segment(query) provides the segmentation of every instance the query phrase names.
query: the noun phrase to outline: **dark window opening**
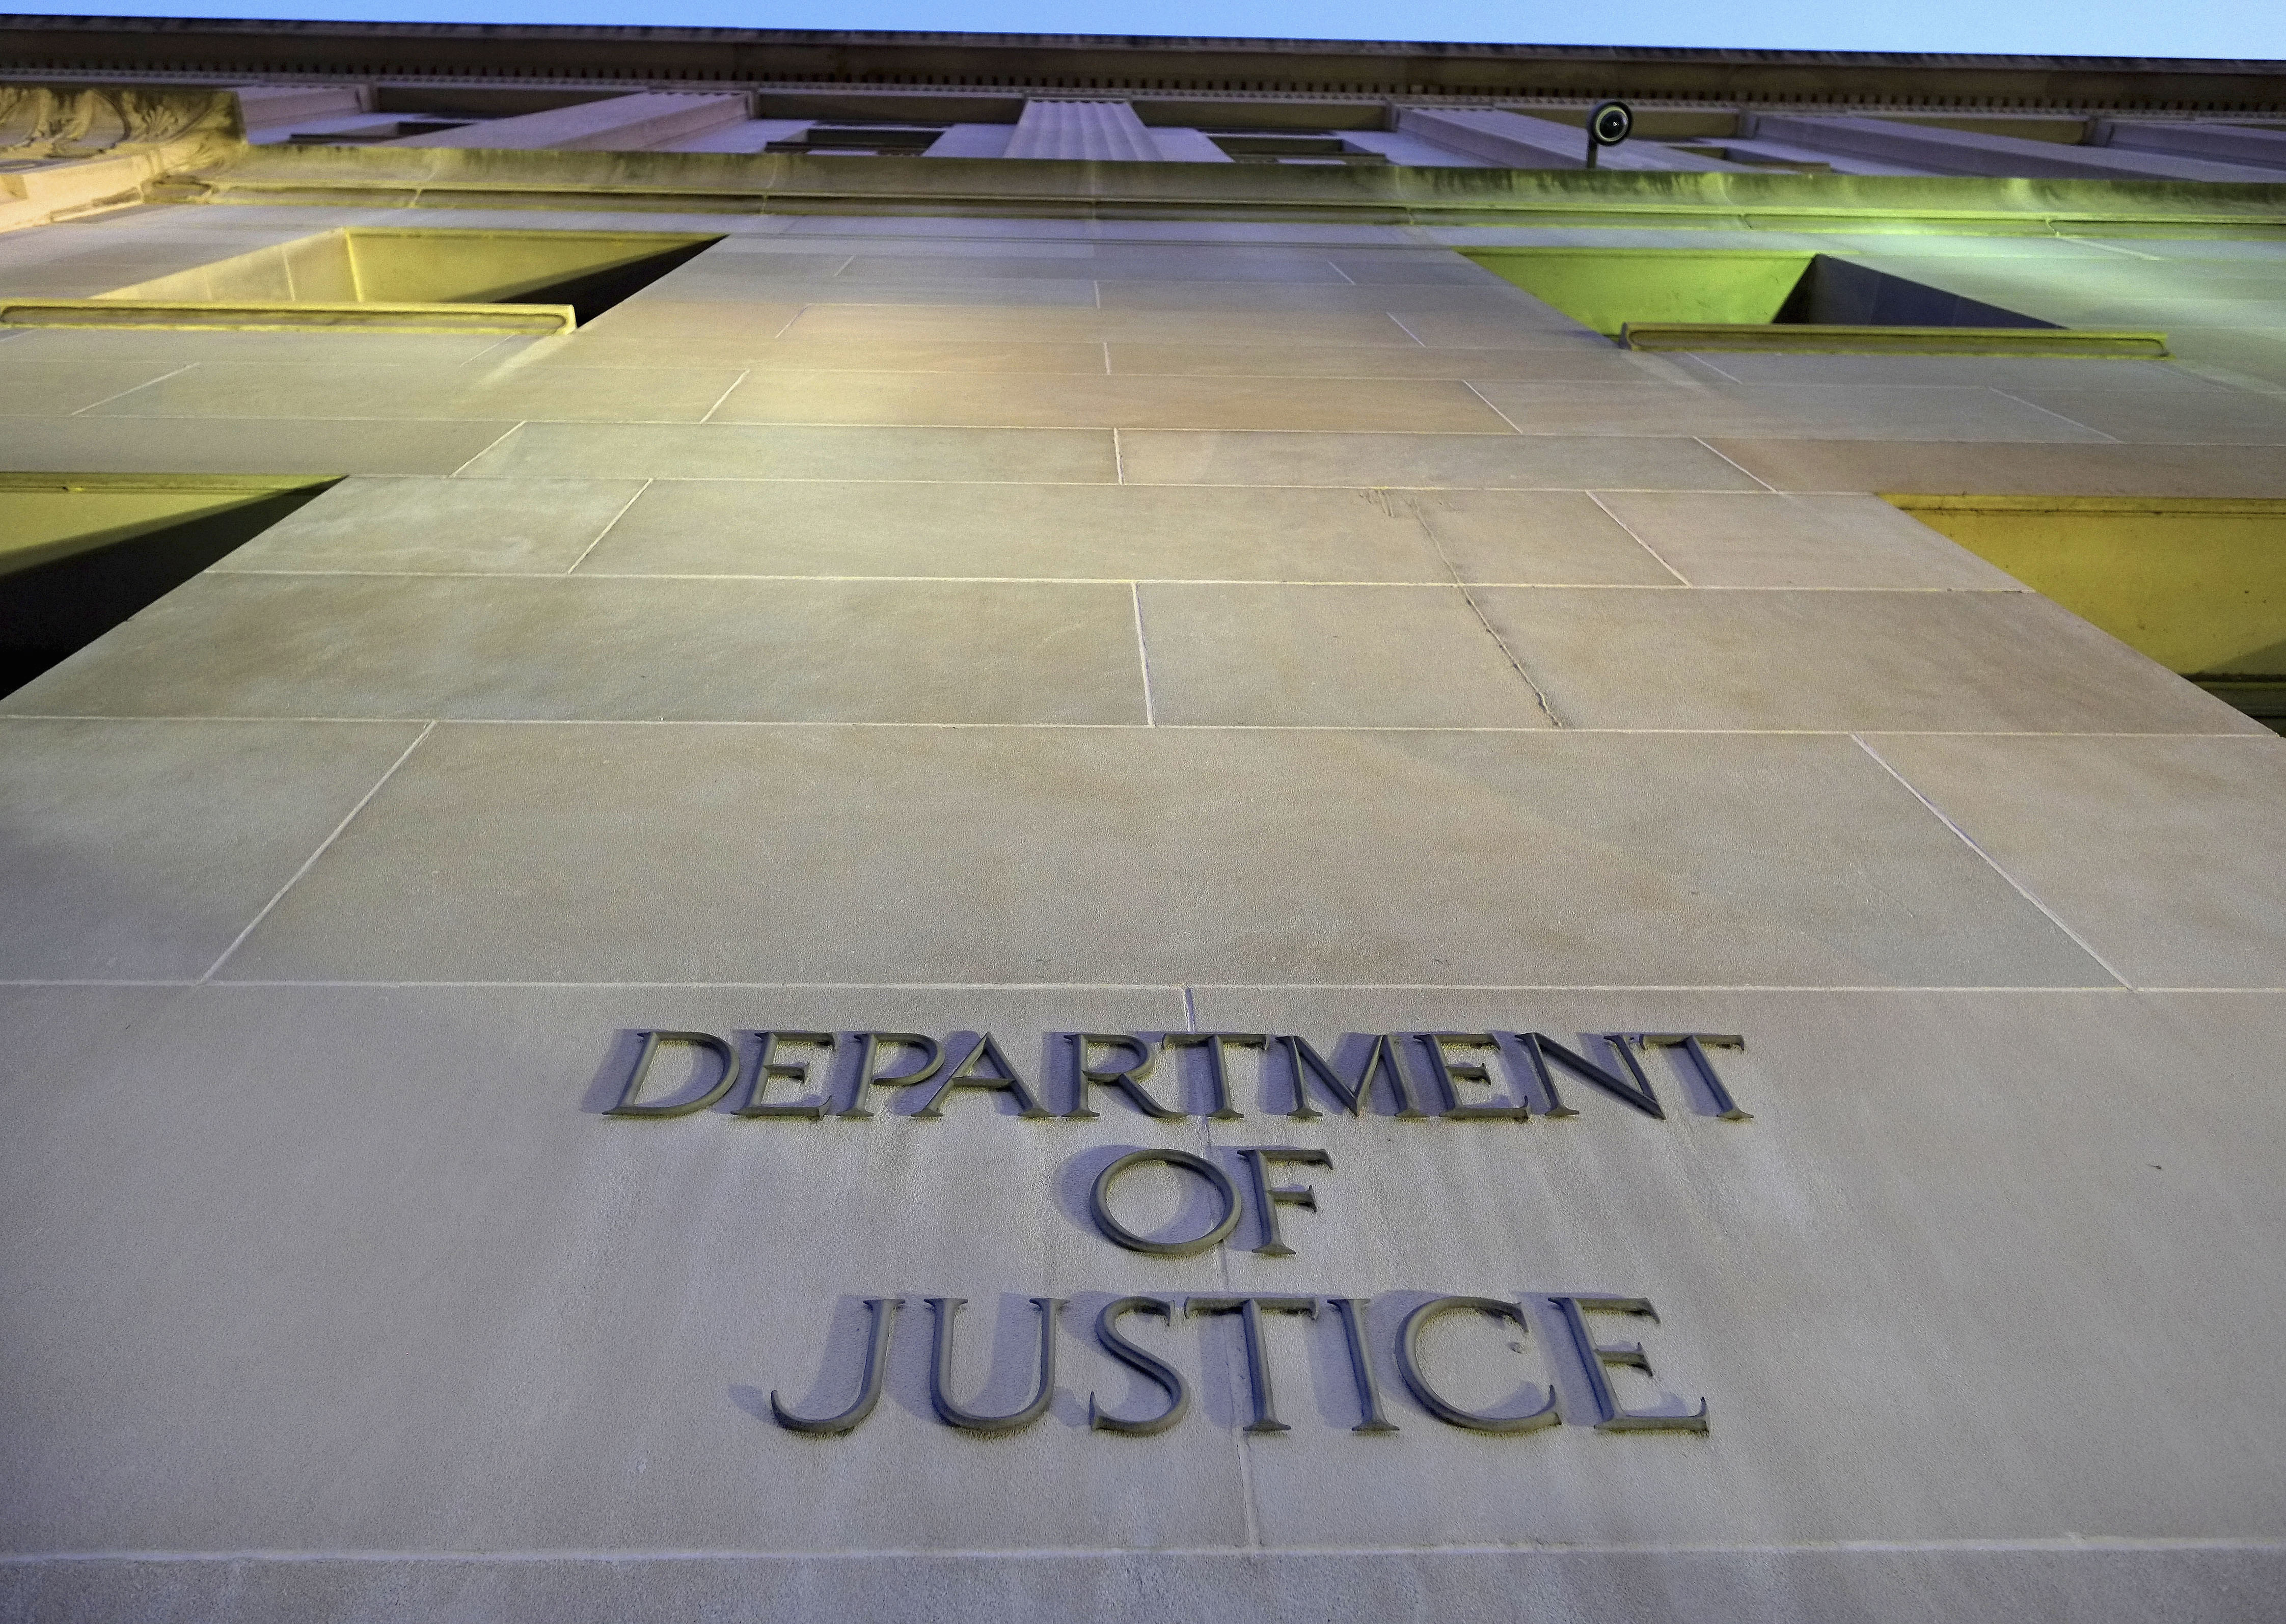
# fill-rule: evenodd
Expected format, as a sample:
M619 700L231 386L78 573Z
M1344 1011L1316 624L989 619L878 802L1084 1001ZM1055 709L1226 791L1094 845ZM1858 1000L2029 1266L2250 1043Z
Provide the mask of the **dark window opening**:
M499 303L572 306L581 327L721 240L715 237L670 248L642 259L569 278L564 280L500 297Z
M793 138L769 143L763 150L772 153L814 153L867 155L917 154L926 152L944 132L944 125L879 125L847 126L817 123Z
M1893 353L2053 354L2119 359L2163 359L2167 351L2163 332L2069 327L1870 266L1853 257L1801 250L1549 247L1462 250L1465 256L1589 327L1635 349Z
M298 132L288 137L287 146L367 145L466 128L478 120L414 119L395 121L344 130L313 133Z
M1352 144L1336 131L1202 131L1235 163L1307 163L1352 166L1385 166L1388 161L1383 154Z
M1826 255L1816 254L1771 321L1781 324L1940 327L2058 329L2060 325Z
M0 476L0 693L13 692L293 512L335 483L186 477L172 487L163 477Z

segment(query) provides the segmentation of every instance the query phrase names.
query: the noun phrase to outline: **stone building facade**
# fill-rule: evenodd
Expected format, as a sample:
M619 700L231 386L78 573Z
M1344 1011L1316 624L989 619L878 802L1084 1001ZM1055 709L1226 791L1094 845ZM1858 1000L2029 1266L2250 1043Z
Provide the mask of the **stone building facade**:
M0 1549L15 1618L2275 1619L2285 1588L2286 751L2268 725L2286 666L2286 69L2260 65L1395 46L16 20L0 99ZM1590 109L1613 99L1634 129L1587 167Z

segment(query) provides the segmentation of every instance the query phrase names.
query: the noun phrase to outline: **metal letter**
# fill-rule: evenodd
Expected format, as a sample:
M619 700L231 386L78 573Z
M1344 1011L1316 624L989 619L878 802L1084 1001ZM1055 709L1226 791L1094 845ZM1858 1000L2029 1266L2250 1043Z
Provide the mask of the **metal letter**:
M846 1410L833 1416L816 1418L799 1416L786 1408L775 1390L769 1395L773 1416L781 1426L800 1432L821 1435L835 1435L848 1432L867 1419L876 1407L884 1386L887 1352L895 1320L903 1298L866 1299L871 1319L870 1334L857 1399Z
M1094 1180L1090 1197L1091 1212L1100 1231L1117 1245L1149 1255L1175 1257L1193 1256L1223 1243L1234 1230L1239 1220L1240 1202L1236 1189L1226 1174L1210 1162L1192 1154L1174 1149L1144 1149L1124 1155L1107 1165ZM1108 1190L1115 1178L1131 1167L1154 1161L1186 1170L1207 1180L1218 1192L1223 1202L1223 1215L1210 1229L1194 1239L1181 1242L1155 1242L1129 1230L1111 1216L1108 1205Z
M1746 1045L1742 1037L1735 1034L1692 1033L1646 1033L1627 1035L1645 1048L1680 1047L1685 1052L1709 1095L1718 1119L1735 1121L1753 1120L1751 1116L1738 1106L1705 1052L1708 1046L1743 1051Z
M1623 1034L1600 1035L1629 1075L1624 1079L1543 1034L1528 1032L1517 1034L1547 1100L1547 1116L1577 1116L1576 1111L1562 1105L1549 1063L1551 1060L1591 1084L1655 1119L1665 1120L1664 1112Z
M764 1097L771 1081L781 1078L798 1083L807 1081L810 1062L780 1062L774 1059L776 1045L782 1041L821 1045L828 1049L827 1064L837 1040L832 1033L787 1031L763 1031L759 1034L760 1045L753 1084L745 1103L735 1113L741 1117L820 1119L829 1100L824 1096L790 1103L766 1104Z
M1565 1321L1580 1368L1586 1378L1598 1414L1597 1430L1613 1431L1669 1431L1704 1433L1709 1430L1707 1401L1702 1398L1695 1414L1659 1414L1627 1410L1620 1405L1604 1369L1622 1365L1651 1376L1651 1368L1640 1343L1595 1344L1583 1319L1587 1313L1618 1313L1647 1317L1656 1324L1658 1317L1651 1304L1644 1298L1590 1296L1549 1297Z
M866 1032L859 1034L860 1052L855 1080L848 1107L837 1114L841 1118L868 1118L873 1115L865 1104L871 1086L914 1086L933 1079L943 1067L942 1047L934 1039L919 1033ZM928 1058L915 1071L901 1074L885 1074L875 1069L878 1052L884 1046L907 1046L923 1050Z
M1002 1416L981 1415L960 1408L949 1397L952 1357L953 1321L966 1299L934 1297L926 1299L935 1318L931 1371L931 1400L935 1412L947 1425L990 1435L1022 1430L1046 1413L1053 1395L1055 1360L1055 1320L1063 1300L1039 1297L1030 1299L1040 1315L1038 1384L1035 1396L1023 1408Z
M912 1114L915 1117L932 1118L942 1116L942 1104L947 1092L959 1088L1011 1093L1019 1104L1018 1116L1040 1119L1050 1115L1038 1102L999 1049L989 1032L981 1034L960 1067L940 1081L926 1104ZM980 1061L988 1061L998 1071L997 1076L978 1070Z
M1529 1331L1522 1309L1516 1304L1478 1297L1441 1297L1423 1302L1408 1313L1400 1328L1398 1347L1400 1372L1415 1398L1436 1417L1458 1428L1494 1433L1515 1433L1560 1424L1556 1397L1552 1385L1542 1406L1519 1416L1496 1416L1467 1410L1452 1404L1433 1388L1420 1368L1419 1340L1429 1324L1448 1313L1471 1310L1514 1321L1521 1333Z
M1194 1297L1185 1299L1186 1316L1237 1312L1241 1316L1249 1373L1253 1419L1244 1430L1250 1433L1274 1433L1291 1430L1276 1417L1272 1377L1262 1337L1259 1315L1265 1312L1305 1314L1314 1320L1318 1311L1317 1298L1305 1297Z
M1226 1046L1264 1048L1268 1041L1264 1033L1209 1032L1203 1033L1167 1033L1162 1038L1163 1048L1203 1047L1207 1053L1213 1108L1205 1115L1211 1120L1237 1120L1244 1115L1230 1105L1226 1058Z
M1131 1034L1072 1033L1076 1076L1072 1108L1065 1114L1067 1120L1093 1119L1099 1115L1088 1106L1090 1086L1116 1087L1139 1112L1162 1120L1181 1120L1186 1113L1163 1106L1142 1087L1154 1068L1155 1056L1148 1041ZM1092 1069L1087 1063L1091 1045L1124 1045L1139 1056L1139 1062L1127 1068Z
M1292 1205L1316 1211L1313 1186L1273 1187L1269 1184L1268 1164L1275 1163L1332 1168L1329 1156L1324 1150L1273 1147L1238 1147L1249 1171L1263 1231L1263 1242L1252 1249L1258 1256L1289 1257L1295 1255L1293 1249L1283 1243L1276 1208L1281 1205Z
M659 1029L642 1031L641 1046L620 1099L604 1116L640 1118L674 1118L704 1110L729 1096L739 1079L744 1067L733 1045L716 1036L701 1032ZM720 1060L723 1070L718 1083L705 1094L684 1101L651 1105L635 1103L658 1046L666 1043L683 1044L707 1050Z
M1102 1410L1094 1393L1089 1396L1089 1419L1091 1429L1133 1436L1153 1435L1171 1429L1186 1415L1191 1396L1180 1373L1128 1339L1117 1329L1116 1320L1129 1312L1141 1312L1173 1321L1173 1305L1167 1300L1140 1296L1115 1298L1102 1308L1096 1323L1097 1337L1106 1352L1159 1385L1168 1394L1168 1407L1158 1415L1142 1421L1126 1421Z
M1303 1037L1281 1035L1277 1040L1287 1046L1293 1070L1293 1108L1288 1115L1295 1120L1311 1120L1321 1115L1306 1102L1305 1081L1305 1067L1334 1099L1352 1116L1363 1116L1376 1074L1388 1077L1399 1108L1394 1114L1395 1117L1417 1119L1425 1115L1414 1105L1398 1059L1397 1048L1388 1035L1377 1035L1367 1054L1354 1087L1344 1082L1331 1065Z
M1399 1430L1383 1413L1368 1343L1367 1316L1371 1299L1343 1297L1328 1298L1341 1320L1362 1415L1361 1423L1351 1430L1357 1432L1372 1433L1391 1432Z
M1417 1034L1428 1053L1432 1072L1442 1090L1446 1105L1443 1114L1447 1120L1499 1119L1529 1120L1529 1105L1462 1104L1457 1084L1462 1082L1494 1086L1487 1068L1472 1062L1456 1062L1445 1052L1447 1044L1498 1052L1497 1039L1490 1033L1425 1033Z

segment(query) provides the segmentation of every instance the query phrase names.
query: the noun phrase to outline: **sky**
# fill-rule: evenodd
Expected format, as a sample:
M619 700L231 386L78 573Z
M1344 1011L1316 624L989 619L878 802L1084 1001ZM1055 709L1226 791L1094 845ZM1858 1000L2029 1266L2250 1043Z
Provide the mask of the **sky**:
M49 5L0 0L18 13L517 23L643 24L663 26L1463 41L1551 43L2215 58L2286 59L2286 3L2277 0L1628 0L1620 4L1495 4L1489 0L412 0L412 4L346 0L239 0Z

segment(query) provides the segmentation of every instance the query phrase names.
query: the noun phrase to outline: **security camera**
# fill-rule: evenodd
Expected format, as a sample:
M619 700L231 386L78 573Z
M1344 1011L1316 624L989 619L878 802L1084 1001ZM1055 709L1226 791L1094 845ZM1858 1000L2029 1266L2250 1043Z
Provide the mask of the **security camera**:
M1587 123L1588 145L1585 168L1596 168L1601 148L1616 146L1627 139L1632 130L1632 111L1625 103L1614 100L1599 103L1591 109Z

